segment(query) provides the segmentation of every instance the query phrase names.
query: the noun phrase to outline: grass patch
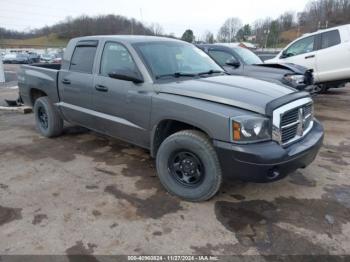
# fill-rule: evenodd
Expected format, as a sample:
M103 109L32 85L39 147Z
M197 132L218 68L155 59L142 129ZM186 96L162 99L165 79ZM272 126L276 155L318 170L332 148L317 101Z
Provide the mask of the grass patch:
M0 39L0 46L4 46L7 48L16 48L25 46L26 47L65 47L67 44L69 40L68 39L64 39L58 38L56 34L49 34L48 36L44 36L32 38L24 39Z

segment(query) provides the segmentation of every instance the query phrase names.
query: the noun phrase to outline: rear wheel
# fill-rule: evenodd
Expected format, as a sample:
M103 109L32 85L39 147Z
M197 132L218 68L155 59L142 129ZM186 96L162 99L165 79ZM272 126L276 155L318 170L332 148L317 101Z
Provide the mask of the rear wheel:
M189 201L201 201L208 200L216 194L220 187L222 179L222 175L220 166L216 152L207 136L202 132L194 130L184 130L176 133L168 137L161 145L157 153L156 164L157 162L157 170L159 178L164 187L172 194Z
M328 91L330 87L328 85L324 84L321 84L317 85L316 89L316 93L320 94L324 94L328 92L326 91Z
M34 110L36 126L38 130L43 136L48 137L53 137L57 136L61 134L63 129L63 121L59 114L57 110L52 104L46 96L45 97L41 97L36 100L34 106Z

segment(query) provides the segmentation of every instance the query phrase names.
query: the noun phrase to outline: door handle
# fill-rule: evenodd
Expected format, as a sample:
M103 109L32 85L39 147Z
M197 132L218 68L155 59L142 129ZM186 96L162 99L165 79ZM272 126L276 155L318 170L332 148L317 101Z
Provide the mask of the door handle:
M103 92L107 92L108 91L108 87L101 85L96 85L95 88L97 91Z
M64 84L68 85L71 84L70 80L66 79L62 79L64 80L60 81Z
M310 56L305 56L305 60L306 59L314 58L316 56L314 55L308 55Z

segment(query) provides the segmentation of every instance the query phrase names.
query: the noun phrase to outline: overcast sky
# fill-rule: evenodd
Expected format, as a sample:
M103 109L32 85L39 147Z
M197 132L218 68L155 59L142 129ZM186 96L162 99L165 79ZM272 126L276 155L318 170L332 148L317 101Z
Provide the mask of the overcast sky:
M216 0L209 1L185 0L102 0L95 1L82 0L0 0L0 27L21 30L27 30L41 27L45 25L51 25L69 16L75 17L84 14L88 15L111 14L122 15L130 18L133 17L147 24L154 23L160 23L166 33L173 33L177 36L181 36L184 31L188 28L192 28L196 36L201 36L206 30L210 30L216 34L219 28L227 17L239 17L243 23L251 23L259 18L264 18L268 16L275 18L285 11L302 11L308 0Z

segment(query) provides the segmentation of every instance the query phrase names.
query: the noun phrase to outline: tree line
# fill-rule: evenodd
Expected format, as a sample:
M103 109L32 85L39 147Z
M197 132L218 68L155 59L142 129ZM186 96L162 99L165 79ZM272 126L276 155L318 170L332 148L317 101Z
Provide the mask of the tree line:
M152 24L147 26L133 18L130 19L119 15L102 15L94 17L85 16L74 18L68 17L63 21L51 26L46 26L42 28L32 30L28 32L21 32L13 30L9 30L0 27L0 38L7 39L22 39L45 36L52 34L56 34L58 38L67 39L80 36L93 35L115 34L126 35L163 35L163 28L158 24Z
M213 32L207 31L200 37L195 37L192 31L192 38L189 37L192 30L188 29L181 38L184 40L189 40L209 43L220 42L227 42L246 41L254 43L261 47L278 47L286 44L305 33L344 24L350 24L350 0L314 0L308 2L302 12L297 13L290 11L285 12L275 19L268 17L257 20L251 24L243 24L239 18L235 17L228 18L219 29L215 39Z

